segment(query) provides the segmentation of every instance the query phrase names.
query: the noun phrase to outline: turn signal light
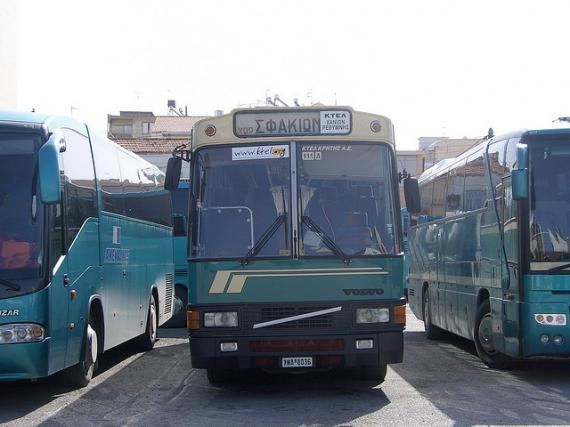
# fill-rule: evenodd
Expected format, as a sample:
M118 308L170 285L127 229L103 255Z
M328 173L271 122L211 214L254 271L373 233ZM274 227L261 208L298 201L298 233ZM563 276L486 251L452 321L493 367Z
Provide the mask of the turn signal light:
M406 322L406 306L404 305L397 305L399 306L394 306L393 311L393 323L399 325L401 325L405 326Z
M200 326L199 317L199 312L197 311L192 311L188 310L187 313L187 327L189 331L196 330L198 330Z

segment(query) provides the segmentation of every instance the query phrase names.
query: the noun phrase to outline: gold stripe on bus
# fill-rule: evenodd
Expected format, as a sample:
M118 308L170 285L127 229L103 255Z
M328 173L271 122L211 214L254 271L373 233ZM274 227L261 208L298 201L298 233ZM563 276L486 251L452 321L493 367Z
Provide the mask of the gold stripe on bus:
M293 270L289 269L269 270L251 270L247 271L241 270L221 270L217 272L212 283L209 293L214 294L219 294L224 293L229 282L227 293L241 293L248 277L282 277L305 276L322 276L355 275L380 275L389 274L381 268L354 268L352 269L313 269Z

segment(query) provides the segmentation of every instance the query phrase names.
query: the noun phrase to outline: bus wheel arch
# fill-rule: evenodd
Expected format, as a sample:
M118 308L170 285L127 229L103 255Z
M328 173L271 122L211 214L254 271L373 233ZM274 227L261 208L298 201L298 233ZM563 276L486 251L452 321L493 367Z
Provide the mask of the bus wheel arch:
M156 343L158 326L159 312L159 300L157 287L153 286L151 289L149 300L149 304L146 317L145 328L143 334L138 337L137 342L139 348L143 351L148 351L152 349Z
M92 297L90 301L89 308L88 319L90 319L90 323L93 322L92 325L97 335L97 344L98 354L102 354L104 352L105 332L104 314L102 303L99 297Z
M510 357L495 350L492 341L492 329L490 299L488 292L485 290L478 295L478 305L474 323L473 334L473 338L478 356L488 367L499 369L507 369L513 367L515 360Z
M63 377L66 384L76 387L84 388L88 385L97 369L98 361L98 355L103 352L103 335L104 327L102 311L100 300L92 297L89 304L87 323L85 326L85 332L83 338L83 343L80 354L79 361L77 364L66 369Z
M427 282L424 282L424 285L422 289L422 313L424 324L425 333L426 337L430 340L435 340L441 338L445 332L442 329L434 325L432 320L431 305L431 301L429 297L429 286Z

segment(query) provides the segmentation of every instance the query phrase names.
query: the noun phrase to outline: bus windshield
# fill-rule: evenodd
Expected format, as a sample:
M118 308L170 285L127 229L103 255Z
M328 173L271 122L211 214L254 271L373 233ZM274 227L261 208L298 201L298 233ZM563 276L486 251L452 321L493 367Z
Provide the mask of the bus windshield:
M530 210L530 247L532 270L548 270L557 266L556 263L566 262L570 261L570 217L568 213L570 209L570 167L570 141L563 142L545 142L533 144L529 144L530 154L531 187Z
M193 185L196 202L195 222L197 226L193 228L192 256L199 258L244 258L262 236L268 239L259 252L258 256L278 257L291 255L291 244L288 238L288 229L290 222L290 162L288 145L264 146L214 147L204 148L196 152ZM269 236L265 236L274 224L279 226Z
M331 239L346 256L394 254L396 250L394 206L391 177L393 173L390 166L390 149L382 144L362 143L319 143L299 143L297 158L299 174L298 180L302 213L303 217L302 238L303 247L301 253L308 256L332 256L333 250L323 240L320 233ZM309 226L311 221L317 224L317 228Z
M0 297L7 297L15 291L31 291L32 289L22 289L31 286L35 288L39 284L38 280L41 276L42 254L42 236L43 212L40 208L37 169L37 153L41 143L41 136L25 133L0 133L0 169L1 173L0 188Z

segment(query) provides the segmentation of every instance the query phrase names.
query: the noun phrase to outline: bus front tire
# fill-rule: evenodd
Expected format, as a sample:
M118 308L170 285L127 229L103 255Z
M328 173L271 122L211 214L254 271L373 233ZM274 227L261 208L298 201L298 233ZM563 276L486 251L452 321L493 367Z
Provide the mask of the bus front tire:
M158 316L156 304L154 296L151 296L149 304L145 333L139 337L139 342L141 350L146 351L152 350L156 342L157 336L158 320Z
M493 340L490 305L489 300L485 300L479 305L476 316L473 336L477 353L480 359L489 367L499 369L507 369L513 367L514 363L514 359L495 350L493 344Z
M381 383L385 380L385 378L387 371L387 363L379 363L378 365L368 366L360 366L360 379L368 381L375 381Z
M429 296L429 288L425 288L422 295L422 309L423 317L425 332L426 337L430 340L434 340L442 338L443 334L443 330L436 326L432 324L431 313L431 304Z
M87 386L92 378L94 373L97 368L97 361L98 350L97 333L94 327L92 320L90 319L84 339L84 346L79 363L67 369L64 374L64 380L66 384L74 387L78 387L82 388Z

